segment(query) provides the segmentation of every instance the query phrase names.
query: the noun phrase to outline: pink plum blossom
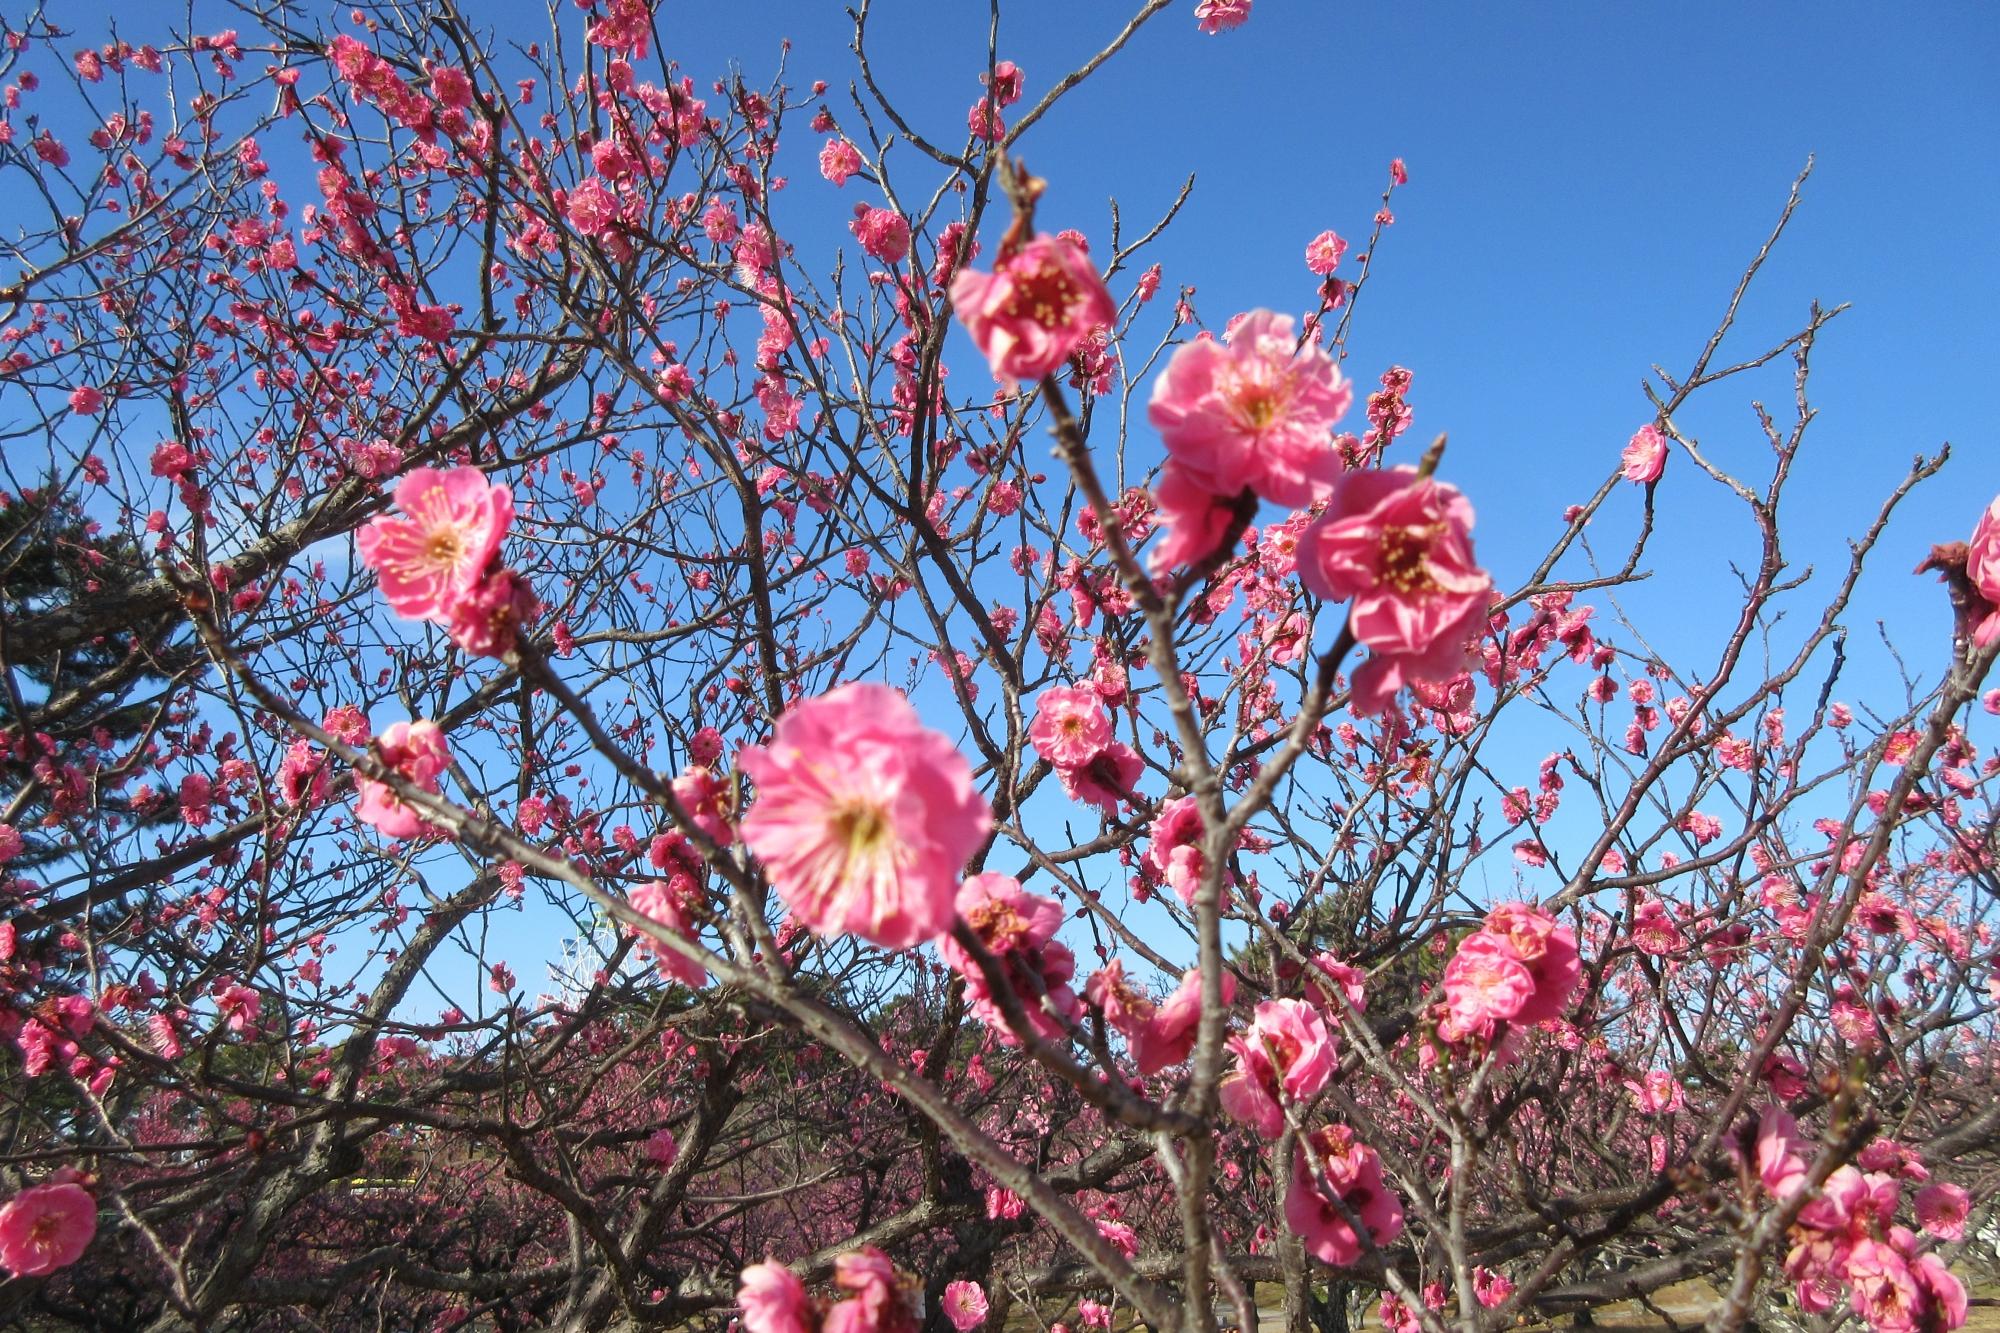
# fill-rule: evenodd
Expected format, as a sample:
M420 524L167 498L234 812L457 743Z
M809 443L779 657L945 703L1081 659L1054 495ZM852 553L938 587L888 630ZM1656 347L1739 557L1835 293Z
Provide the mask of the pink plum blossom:
M1976 645L1984 649L2000 638L2000 498L1996 498L1982 514L1969 541L1966 568L1967 576L1986 603L1987 612L1974 628L1973 637Z
M1305 251L1306 266L1314 275L1325 276L1332 274L1338 266L1349 244L1331 230L1325 230L1309 242Z
M655 1131L644 1140L641 1146L642 1153L647 1161L662 1171L670 1168L679 1155L679 1148L675 1137L669 1129L663 1127Z
M302 738L291 742L278 773L278 789L281 798L288 807L304 808L318 803L326 795L331 779L325 755L308 741Z
M1311 343L1299 348L1290 317L1256 309L1233 323L1222 343L1205 334L1178 350L1155 384L1147 412L1173 461L1196 481L1218 494L1233 495L1247 486L1267 501L1300 508L1327 494L1342 468L1330 429L1351 404L1352 392L1329 355Z
M1065 1020L1075 1021L1081 1007L1069 984L1075 972L1074 958L1067 946L1053 938L1066 915L1057 900L1025 892L1013 877L989 872L970 876L956 893L956 910L996 961L1038 1035L1048 1039L1061 1039ZM966 1000L973 1014L989 1024L1003 1044L1019 1044L976 959L949 934L940 937L939 948L949 966L964 978Z
M1147 866L1191 908L1206 867L1202 844L1206 835L1205 824L1196 797L1189 795L1164 801L1154 819L1144 860Z
M1154 497L1161 534L1148 551L1148 567L1156 576L1207 557L1234 535L1239 518L1235 492L1222 493L1205 484L1198 475L1169 458L1154 484Z
M1269 1138L1277 1138L1284 1129L1283 1105L1299 1105L1322 1090L1337 1066L1337 1047L1317 1010L1302 1000L1279 999L1259 1002L1250 1028L1227 1043L1237 1062L1218 1087L1222 1107L1229 1115Z
M1155 1014L1132 1041L1132 1052L1141 1074L1150 1075L1186 1060L1194 1049L1201 1012L1201 977L1198 969L1189 969L1183 976L1181 983L1157 1008ZM1225 1007L1235 1001L1235 977L1225 969L1222 975L1222 1000Z
M514 571L503 568L485 576L452 604L447 633L460 648L475 656L500 658L514 649L520 627L536 615L540 604L528 582Z
M1506 1303L1515 1290L1514 1285L1508 1275L1479 1266L1474 1268L1473 1273L1475 1296L1481 1306L1487 1308L1495 1308Z
M857 203L852 228L867 254L886 263L898 263L907 256L910 248L911 229L908 220L893 210L873 207Z
M915 1333L917 1325L910 1296L914 1284L901 1274L882 1251L870 1245L836 1257L834 1279L836 1286L856 1294L830 1307L822 1324L822 1333Z
M1029 729L1029 739L1041 755L1060 769L1085 765L1112 740L1111 721L1104 712L1095 689L1087 687L1055 687L1043 692L1038 701L1036 715Z
M995 99L999 106L1006 107L1013 105L1021 99L1024 89L1024 73L1015 62L1008 60L998 60L995 64L990 76L984 72L980 76L980 82L991 87Z
M1248 20L1253 0L1198 0L1195 11L1200 31L1210 35L1240 26Z
M1537 909L1514 901L1493 907L1481 929L1463 940L1445 970L1443 981L1447 1021L1441 1032L1450 1041L1472 1036L1491 1037L1497 1023L1531 1024L1559 1017L1582 977L1574 932Z
M1349 628L1371 655L1353 677L1353 708L1362 715L1384 711L1400 686L1418 680L1449 681L1465 670L1472 640L1486 625L1491 578L1474 564L1468 534L1474 518L1471 506L1455 488L1420 476L1408 466L1343 475L1324 514L1307 527L1299 540L1298 567L1305 588L1324 599L1351 601Z
M478 468L459 467L447 472L421 466L411 471L396 488L396 505L406 517L378 516L357 533L357 547L364 563L378 572L384 597L400 616L450 622L457 602L480 582L505 536L514 511L509 487L489 484Z
M699 762L688 767L672 784L674 795L702 831L720 846L726 847L734 843L735 793L734 783Z
M819 168L823 177L837 187L843 186L848 179L863 168L863 159L857 147L846 139L837 135L828 139L819 154Z
M1916 1194L1915 1205L1917 1218L1926 1233L1943 1240L1956 1241L1963 1237L1970 1208L1970 1195L1962 1187L1946 1182L1939 1182L1927 1186Z
M951 305L971 338L988 360L995 377L1005 382L1037 381L1064 363L1087 335L1116 321L1116 307L1088 255L1065 238L1039 234L1025 244L1002 253L992 274L965 268L951 281Z
M1201 977L1198 969L1188 970L1173 993L1157 1004L1131 986L1124 977L1123 964L1115 960L1090 978L1085 996L1104 1011L1106 1022L1126 1037L1130 1052L1141 1076L1146 1078L1186 1060L1195 1044L1201 1011ZM1234 1003L1235 977L1226 970L1222 974L1223 1005Z
M1892 1245L1865 1238L1855 1243L1845 1262L1845 1274L1850 1288L1852 1309L1878 1333L1910 1333L1917 1328L1926 1299L1906 1259Z
M978 1283L964 1280L954 1280L945 1286L942 1304L947 1319L959 1333L968 1333L986 1320L989 1307L984 1291Z
M1626 480L1636 483L1649 484L1657 481L1663 473L1668 451L1664 437L1655 425L1649 423L1638 430L1625 447L1622 454L1623 474Z
M1336 991L1344 997L1348 1005L1358 1012L1365 1009L1367 974L1360 969L1342 962L1331 953L1321 953L1313 958L1304 976L1303 987L1305 997L1330 1016L1337 1016L1341 1011L1333 996Z
M1285 1198L1285 1218L1310 1253L1331 1266L1342 1267L1355 1263L1363 1253L1363 1242L1334 1200L1340 1201L1359 1219L1375 1247L1390 1245L1402 1233L1404 1220L1400 1202L1384 1182L1379 1156L1344 1125L1332 1125L1310 1134L1296 1151L1294 1167Z
M1100 807L1107 816L1114 815L1121 804L1132 799L1134 785L1144 770L1144 762L1140 755L1127 744L1114 741L1100 749L1081 765L1057 769L1057 773L1065 792L1073 799Z
M970 766L945 737L925 727L903 694L885 685L855 682L794 706L780 718L769 744L743 747L738 764L756 786L755 799L740 824L741 838L765 866L778 893L798 920L819 934L854 933L887 948L905 948L945 932L952 920L958 873L991 827L989 807L972 783Z
M1533 981L1525 966L1496 940L1480 931L1463 941L1444 970L1443 987L1446 1004L1447 1028L1442 1030L1447 1039L1461 1039L1471 1035L1490 1036L1496 1025L1516 1016L1533 992Z
M440 776L450 765L450 756L441 728L429 720L393 723L372 743L375 756L389 771L422 791L438 793ZM397 840L413 838L436 830L386 784L358 774L355 779L358 797L357 818L373 826L386 837Z
M97 1227L97 1204L88 1191L76 1183L47 1183L23 1189L0 1208L0 1264L19 1278L43 1275L75 1263L89 1246Z
M1641 1080L1627 1082L1626 1086L1633 1094L1636 1107L1643 1115L1667 1115L1681 1110L1685 1104L1684 1088L1669 1070L1649 1071Z
M737 1302L742 1311L742 1324L747 1333L814 1333L816 1322L812 1302L803 1283L786 1267L772 1260L744 1268L740 1276Z
M1965 1326L1968 1307L1967 1293L1962 1283L1935 1253L1925 1252L1910 1260L1909 1267L1918 1289L1921 1304L1917 1326L1927 1332L1931 1329L1952 1330Z
M631 890L628 901L633 909L681 939L695 941L699 927L695 914L701 898L700 888L683 874L669 881L648 881ZM635 941L636 952L653 955L660 973L692 989L706 985L707 973L702 964L648 935L636 934Z

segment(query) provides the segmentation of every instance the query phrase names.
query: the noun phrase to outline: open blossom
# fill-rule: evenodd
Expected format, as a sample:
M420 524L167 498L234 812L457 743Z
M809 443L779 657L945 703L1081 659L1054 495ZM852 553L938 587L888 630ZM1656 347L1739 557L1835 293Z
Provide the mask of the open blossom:
M1512 1295L1515 1289L1512 1280L1504 1274L1480 1266L1473 1269L1475 1295L1481 1306L1488 1308L1494 1308L1504 1304Z
M1349 407L1353 393L1330 357L1316 345L1299 348L1290 317L1257 309L1234 322L1222 343L1205 334L1179 349L1156 381L1147 412L1173 461L1195 480L1218 494L1233 495L1247 486L1274 503L1299 508L1325 495L1342 469L1330 428Z
M1156 577L1175 567L1191 564L1209 555L1236 533L1239 521L1237 492L1220 493L1204 482L1198 475L1170 458L1162 469L1152 489L1161 534L1148 551L1148 568Z
M504 538L513 514L512 493L506 485L491 485L477 468L459 467L447 472L422 466L411 471L396 488L396 505L406 517L378 516L357 533L357 546L363 562L377 571L385 598L399 616L450 622L457 601L480 582Z
M812 1301L803 1283L785 1266L770 1260L744 1269L740 1275L737 1302L742 1312L742 1324L747 1333L812 1333L817 1323Z
M1085 996L1104 1011L1106 1022L1127 1038L1128 1047L1142 1077L1147 1077L1187 1060L1196 1041L1201 1010L1201 977L1198 969L1187 970L1175 991L1157 1005L1130 985L1124 977L1122 963L1115 960L1091 977ZM1234 1003L1235 977L1225 969L1221 976L1224 1006Z
M986 1296L978 1283L964 1280L955 1280L946 1285L943 1295L943 1308L947 1319L959 1333L967 1333L985 1321L989 1308Z
M231 1031L247 1037L256 1035L258 1018L261 1008L261 995L255 990L225 977L217 983L213 991L217 1011Z
M1070 984L1076 965L1069 948L1053 938L1065 915L1059 901L1025 892L1012 876L983 872L967 879L957 892L956 910L996 961L1038 1035L1050 1039L1061 1039L1065 1020L1075 1021L1081 1010ZM964 978L966 1000L973 1014L989 1024L1003 1044L1019 1044L976 959L948 934L938 940L945 961Z
M863 168L863 160L856 146L843 137L835 136L827 140L819 155L819 168L823 177L837 187L843 186L848 179Z
M1057 767L1075 767L1086 763L1112 740L1111 722L1101 707L1096 689L1087 687L1055 687L1043 692L1038 701L1036 716L1029 729L1029 739L1041 755Z
M736 838L733 826L735 791L733 782L718 775L710 768L694 763L672 782L673 793L699 828L720 846L729 846Z
M1915 1201L1916 1214L1923 1229L1939 1239L1955 1241L1963 1237L1970 1208L1970 1195L1962 1187L1941 1181L1927 1186L1917 1194Z
M1348 243L1331 230L1325 230L1308 243L1305 254L1307 268L1316 275L1327 276L1334 272L1348 247Z
M984 72L980 76L980 83L991 87L996 100L1001 107L1009 107L1021 100L1024 89L1024 73L1015 62L1008 60L997 60L990 76Z
M1334 1200L1338 1200L1361 1221L1375 1247L1389 1246L1403 1232L1404 1220L1400 1202L1383 1180L1379 1156L1344 1125L1333 1125L1311 1133L1296 1151L1294 1167L1285 1200L1285 1219L1310 1254L1337 1268L1355 1263L1363 1252L1363 1242Z
M1666 1115L1679 1111L1685 1104L1684 1088L1669 1070L1655 1070L1647 1073L1642 1080L1626 1082L1627 1089L1633 1093L1635 1104L1643 1115Z
M1193 904L1206 865L1202 845L1207 831L1196 797L1189 795L1168 800L1162 804L1152 824L1148 846L1144 856L1145 863L1159 879L1173 889L1190 908Z
M603 236L612 231L618 221L620 206L617 196L600 178L587 177L570 190L566 202L566 215L579 234L588 238Z
M955 313L1000 380L1035 382L1062 365L1092 331L1111 325L1117 316L1114 302L1087 254L1063 237L1039 234L1022 246L1003 252L991 274L965 268L951 281L950 294Z
M434 794L440 790L438 779L449 765L450 757L441 728L429 720L393 723L373 743L374 754L393 773L415 787ZM386 837L398 840L412 838L434 830L412 807L402 801L388 785L357 774L355 781L358 795L357 818L377 828Z
M1974 642L1983 649L2000 637L2000 498L1996 498L1982 514L1969 541L1966 568L1967 576L1987 604L1986 615L1973 627Z
M1463 940L1445 970L1442 983L1447 1019L1440 1032L1450 1041L1472 1036L1490 1037L1499 1022L1529 1024L1559 1017L1582 976L1574 932L1539 910L1518 902L1496 905L1481 928Z
M877 683L853 683L794 706L781 717L769 744L743 747L739 766L757 786L755 799L740 825L741 838L764 864L777 891L799 921L820 934L854 933L887 948L905 948L943 933L950 926L959 871L991 827L990 810L972 783L970 766L945 737L925 727L902 693Z
M898 263L907 256L910 248L911 231L909 221L893 210L877 208L857 203L852 229L868 254L886 263Z
M1099 750L1082 764L1058 769L1058 776L1065 793L1072 799L1098 806L1107 817L1116 814L1120 804L1131 800L1134 786L1144 769L1143 759L1128 744L1114 741Z
M681 939L695 941L699 926L694 914L702 892L688 875L680 875L671 880L646 882L631 890L629 900L633 909ZM699 988L707 982L706 970L699 961L686 956L648 935L638 934L635 938L635 951L653 956L661 974L691 988Z
M1325 512L1300 536L1297 560L1302 584L1322 599L1351 601L1349 625L1356 640L1370 649L1370 658L1353 674L1352 707L1360 715L1383 712L1404 683L1449 680L1464 672L1473 638L1486 626L1491 579L1473 561L1468 533L1474 518L1472 507L1454 487L1419 477L1414 467L1351 472L1342 477Z
M670 1168L679 1155L679 1146L671 1130L664 1127L655 1131L642 1142L641 1151L646 1160L662 1171Z
M915 1284L898 1270L882 1251L869 1245L835 1258L835 1285L855 1294L827 1310L821 1333L915 1333L918 1324L909 1294Z
M74 1183L48 1183L25 1188L0 1208L0 1264L19 1278L46 1274L75 1263L89 1246L97 1227L97 1204L87 1190Z
M1199 28L1203 33L1212 34L1237 27L1247 21L1252 5L1252 0L1198 0L1195 10Z
M1303 989L1305 998L1337 1021L1342 1010L1336 992L1357 1012L1365 1011L1367 974L1359 968L1342 962L1332 953L1321 953L1312 958L1304 974Z
M478 581L452 604L448 624L449 636L461 649L476 656L501 657L514 649L520 627L536 615L540 605L529 583L513 570L502 568Z
M278 787L281 798L288 807L299 808L314 805L325 796L331 779L325 755L306 740L301 739L291 742L278 772Z
M1655 425L1648 424L1637 430L1622 452L1623 474L1628 481L1645 484L1657 481L1663 473L1668 450L1664 437Z
M1913 1333L1956 1328L1964 1323L1965 1299L1963 1288L1936 1257L1928 1254L1914 1260L1892 1241L1861 1239L1854 1243L1843 1265L1853 1311L1879 1333Z
M1283 1105L1301 1103L1323 1089L1337 1066L1337 1047L1317 1010L1302 1000L1282 999L1259 1002L1250 1028L1227 1042L1237 1062L1218 1088L1222 1108L1232 1117L1271 1139L1284 1132Z

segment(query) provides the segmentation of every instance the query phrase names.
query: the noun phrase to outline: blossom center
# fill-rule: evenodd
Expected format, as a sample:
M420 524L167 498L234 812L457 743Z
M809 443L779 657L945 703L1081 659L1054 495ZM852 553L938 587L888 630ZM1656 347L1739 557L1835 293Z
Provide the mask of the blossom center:
M1435 592L1439 587L1429 567L1429 556L1432 543L1444 530L1442 524L1388 526L1382 530L1378 554L1379 579L1381 583L1402 594L1421 594Z
M892 840L893 834L886 810L878 803L862 800L850 800L836 808L829 822L829 832L849 863L874 859L884 851Z
M968 922L991 951L1007 952L1028 932L1028 923L1007 903L990 900L973 908L967 915Z
M1011 274L1012 285L1007 304L1008 315L1027 318L1040 325L1051 327L1064 323L1081 298L1081 292L1075 281L1065 269L1052 261L1044 260L1033 268Z
M1298 1061L1303 1051L1302 1043L1290 1033L1273 1032L1266 1033L1264 1039L1272 1061L1279 1071L1287 1071Z
M423 561L433 568L449 569L456 566L464 555L464 545L456 528L444 527L431 530L426 536L423 549Z
M1267 379L1259 377L1240 377L1228 395L1231 410L1244 428L1252 432L1259 432L1269 427L1283 415L1291 400L1290 383L1284 379Z

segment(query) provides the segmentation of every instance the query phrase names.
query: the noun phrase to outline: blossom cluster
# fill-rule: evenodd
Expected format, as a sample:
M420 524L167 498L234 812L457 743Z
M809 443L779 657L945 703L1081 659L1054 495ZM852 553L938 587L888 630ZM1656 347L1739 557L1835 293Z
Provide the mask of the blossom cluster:
M1905 1181L1926 1181L1929 1172L1916 1157L1892 1142L1879 1139L1864 1150L1860 1164L1837 1166L1797 1211L1783 1272L1794 1284L1800 1309L1817 1316L1835 1313L1844 1288L1850 1309L1879 1333L1958 1328L1966 1321L1967 1295L1961 1282L1912 1230L1895 1222ZM1755 1167L1763 1187L1779 1202L1793 1201L1810 1186L1813 1147L1800 1136L1796 1122L1782 1106L1771 1106L1764 1113L1755 1138ZM1915 1205L1920 1224L1935 1238L1957 1240L1963 1233L1968 1197L1958 1186L1930 1185L1918 1194Z

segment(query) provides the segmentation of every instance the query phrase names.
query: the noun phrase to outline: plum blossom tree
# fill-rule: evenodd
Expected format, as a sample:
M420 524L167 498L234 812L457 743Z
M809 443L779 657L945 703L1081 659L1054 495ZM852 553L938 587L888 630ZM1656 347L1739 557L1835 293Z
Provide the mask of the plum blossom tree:
M0 169L13 183L0 384L18 428L6 451L4 571L0 971L0 1312L25 1327L723 1328L763 1333L963 1333L1019 1314L1101 1327L1338 1326L1364 1292L1388 1328L1483 1333L1703 1283L1711 1328L1850 1320L1890 1333L1963 1324L1965 1263L2000 1185L1995 773L1973 730L2000 641L2000 500L1931 552L1955 629L1910 653L1906 695L1846 704L1846 625L1900 502L1949 456L1919 457L1825 585L1791 571L1779 503L1808 454L1812 352L1834 309L1732 361L1718 355L1805 179L1685 372L1656 371L1640 421L1606 423L1602 469L1526 569L1482 557L1443 435L1416 449L1410 371L1391 363L1351 424L1357 315L1406 170L1393 162L1350 284L1333 230L1312 241L1294 306L1203 316L1147 254L1162 230L1037 231L1036 127L1143 24L1222 32L1252 20L1250 0L1144 0L1077 71L1026 71L993 46L963 74L971 111L932 125L882 93L862 3L853 89L684 73L648 0L584 0L533 35L427 3L257 7L229 31L72 35L38 12L4 26ZM1656 495L1688 485L1755 544L1724 632L1668 658L1618 599L1651 559ZM1689 404L1788 364L1795 405L1752 464L1690 430ZM562 947L560 993L531 993Z

